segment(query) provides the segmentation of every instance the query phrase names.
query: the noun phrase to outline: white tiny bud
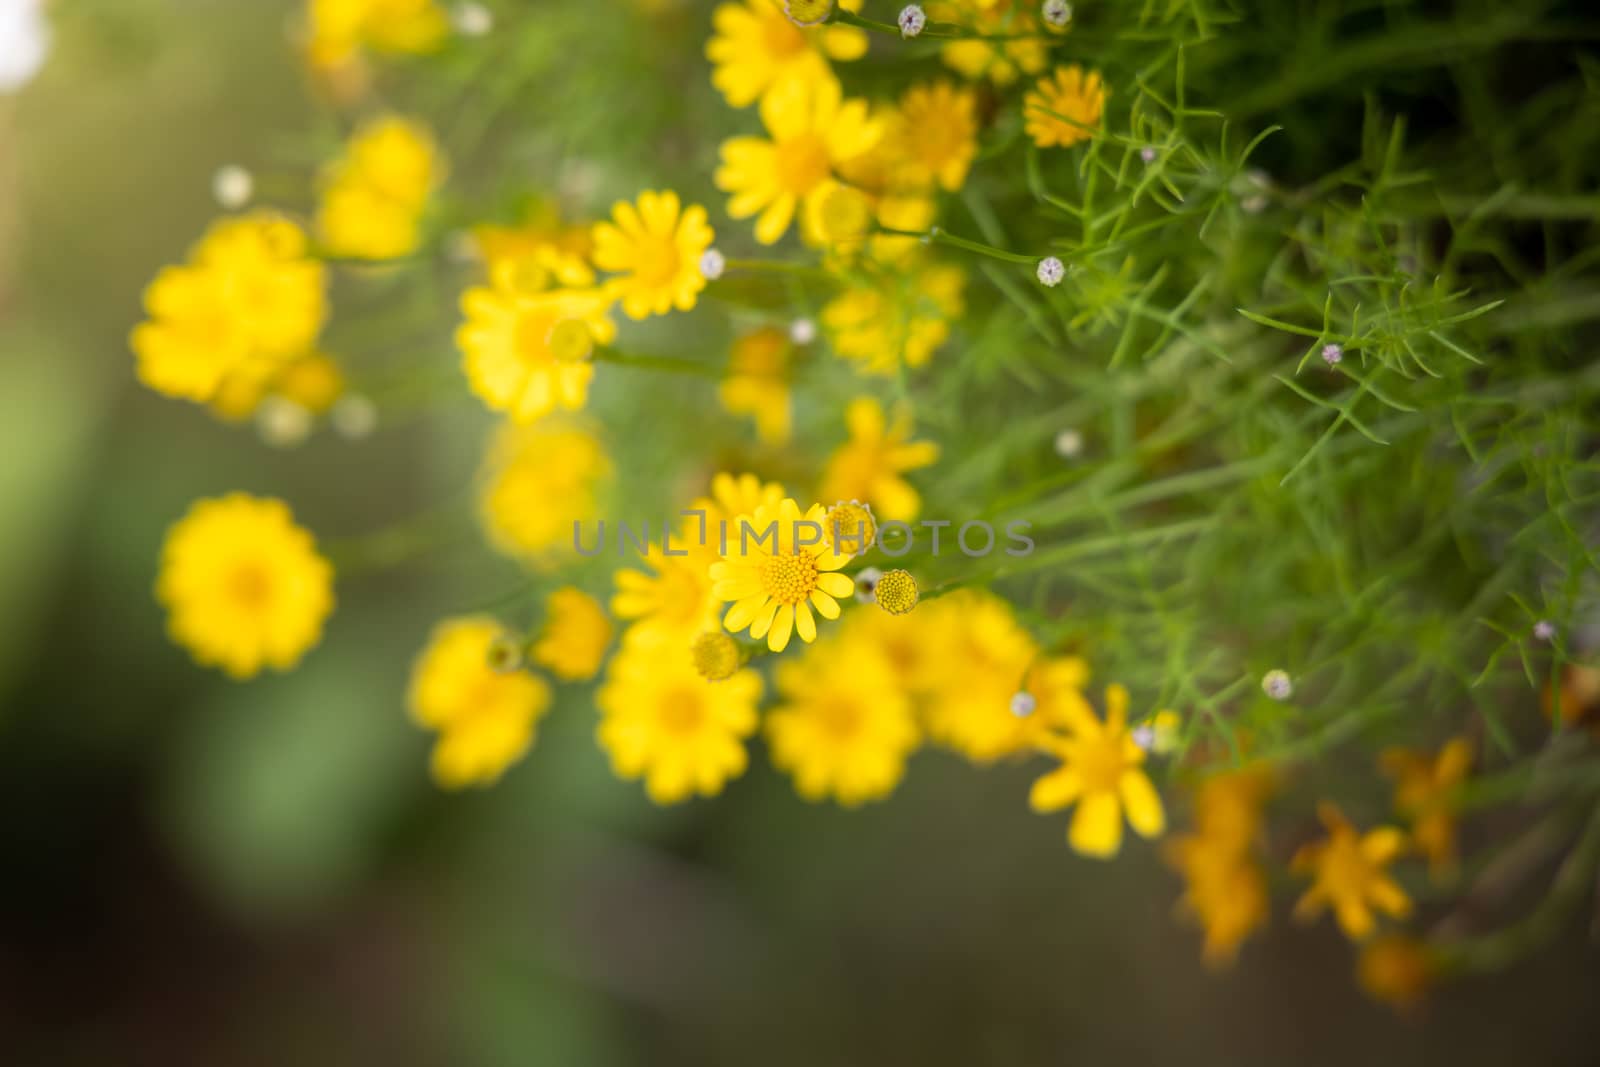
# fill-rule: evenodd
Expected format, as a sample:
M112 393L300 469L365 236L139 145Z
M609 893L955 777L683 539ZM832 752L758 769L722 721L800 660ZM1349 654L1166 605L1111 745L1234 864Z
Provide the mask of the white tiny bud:
M458 33L468 37L480 37L492 32L494 25L494 17L492 12L481 3L464 2L456 5L452 13L452 20Z
M921 34L926 24L926 16L922 7L916 4L910 4L903 8L899 14L897 21L903 38L913 38Z
M1044 0L1041 10L1043 20L1051 27L1060 28L1064 26L1070 21L1073 12L1071 4L1063 0Z
M301 405L284 397L271 396L262 400L256 411L256 422L258 433L266 444L278 448L294 447L304 442L310 435L313 425L312 413Z
M1010 698L1010 710L1013 715L1019 718L1025 718L1031 715L1037 708L1037 698L1032 694L1024 690L1016 693Z
M702 255L699 262L699 268L703 277L709 281L715 281L721 277L726 267L726 261L724 255L715 248L709 248Z
M230 211L237 210L247 205L252 199L254 192L254 180L252 174L243 167L230 164L220 168L215 172L212 182L212 190L214 198L221 207Z
M875 602L876 585L882 576L881 569L874 567L866 567L855 575L855 598L857 602L866 604Z
M1549 642L1553 641L1556 631L1554 624L1547 620L1541 619L1534 624L1533 631L1534 637L1540 641Z
M1153 752L1156 745L1156 732L1153 726L1148 724L1142 724L1133 728L1130 735L1137 747L1148 753Z
M789 333L790 339L794 344L802 346L811 344L816 339L817 333L816 323L811 319L802 317L793 321L790 326Z
M376 427L378 418L377 407L371 399L359 394L348 394L337 400L330 413L330 421L335 431L344 438L351 440L361 440L370 435Z
M1323 346L1321 350L1321 356L1330 367L1337 365L1342 361L1343 355L1343 350L1342 346L1336 343L1330 343Z
M1059 258L1052 256L1043 259L1038 263L1036 272L1038 280L1047 287L1053 287L1059 284L1065 276L1065 266Z
M1082 434L1079 430L1069 428L1059 432L1054 441L1054 447L1057 454L1064 459L1074 459L1081 455L1084 443Z
M1152 146L1146 146L1140 149L1140 157L1143 162L1147 164L1153 163L1157 158L1158 154L1156 149Z
M1273 700L1282 701L1286 700L1293 694L1293 683L1288 673L1280 669L1275 669L1267 672L1261 680L1261 686L1264 693Z

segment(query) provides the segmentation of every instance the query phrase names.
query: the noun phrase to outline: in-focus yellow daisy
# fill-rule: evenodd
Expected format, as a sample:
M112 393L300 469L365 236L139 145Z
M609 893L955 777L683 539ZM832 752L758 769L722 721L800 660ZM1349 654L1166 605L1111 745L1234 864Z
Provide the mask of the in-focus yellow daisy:
M844 289L824 306L820 319L830 335L834 351L868 375L894 375L901 366L925 366L935 351L949 339L951 321L963 314L965 274L958 265L931 263L911 271L885 271Z
M697 673L685 648L653 650L626 647L612 659L596 700L603 717L596 733L601 747L608 753L615 774L626 779L644 778L647 795L657 804L673 804L697 794L709 796L720 793L727 781L742 774L749 763L744 741L756 729L761 683L759 674L746 668L718 681L708 681Z
M826 509L818 503L802 514L791 497L774 504L763 505L728 532L728 552L710 568L714 596L732 603L722 623L733 634L749 628L751 639L767 638L770 651L783 652L795 632L808 644L817 638L813 608L826 619L835 619L841 614L836 598L850 597L855 587L849 576L837 573L849 560L828 547L823 534Z
M974 31L972 36L948 41L941 47L941 58L946 65L971 80L988 79L998 86L1011 85L1021 73L1032 74L1042 70L1048 59L1048 44L1034 15L1037 5L1030 0L935 0L925 5L928 19L956 23Z
M875 649L838 638L809 647L802 657L779 662L775 679L783 701L768 714L765 730L774 765L793 777L798 794L813 803L831 797L848 808L887 796L903 777L907 758L919 744L920 734L908 695L899 686L893 669Z
M573 558L580 533L585 546L593 546L600 489L613 467L599 439L583 425L543 422L529 426L506 425L499 431L485 457L479 512L491 545L501 552L542 570Z
M1058 67L1025 95L1023 106L1025 131L1040 148L1067 147L1089 139L1101 125L1107 90L1100 74L1095 71L1085 72L1078 64L1065 67Z
M620 274L605 283L607 294L620 301L624 312L632 319L692 309L706 283L699 261L715 237L701 205L682 206L675 191L644 191L634 204L619 200L612 208L612 221L598 223L593 227L594 261L599 269Z
M914 186L935 185L952 192L961 189L977 150L976 137L977 133L976 94L970 89L956 87L945 80L911 87L902 97L898 107L900 119L894 130L895 147L903 161L899 181Z
M767 445L781 445L787 443L791 435L792 413L789 364L793 346L786 332L772 327L763 327L741 336L733 345L728 372L719 387L719 399L724 410L735 415L747 415L754 419L758 438Z
M317 550L312 535L297 524L284 502L235 493L223 497L197 501L167 533L155 590L158 601L168 610L168 634L202 665L218 667L237 680L252 677L266 667L288 671L320 640L323 625L333 606L332 567Z
M448 34L449 24L444 9L434 0L306 0L310 58L313 64L324 67L336 66L354 59L362 48L389 54L422 54L436 50Z
M706 54L713 66L712 82L733 108L749 106L774 87L793 82L805 83L832 77L827 60L849 61L860 58L868 49L867 32L857 27L838 25L800 27L784 13L781 0L739 0L718 5L713 14L714 33L706 45ZM859 12L863 0L841 0L841 8Z
M200 402L212 401L225 386L255 387L310 351L328 315L325 266L310 257L306 235L296 223L266 210L215 222L192 250L187 264L163 268L143 293L148 319L132 330L131 341L141 382L164 395Z
M882 132L869 118L867 103L859 100L844 101L839 83L831 77L816 81L788 83L763 97L759 110L770 138L736 137L721 145L722 164L714 175L717 187L732 194L727 211L737 220L759 215L754 232L759 243L773 244L785 234L802 202L826 192L837 165L870 149Z
M334 255L365 260L387 260L411 255L421 243L421 219L432 191L442 180L445 165L427 126L413 120L391 115L370 120L355 132L340 158L324 169L316 229L327 251Z
M1435 756L1409 749L1397 748L1384 751L1380 758L1383 768L1396 782L1394 803L1396 811L1410 820L1412 840L1429 862L1432 875L1441 879L1453 872L1456 864L1456 791L1466 779L1473 757L1473 747L1470 738L1456 737L1447 742Z
M479 615L446 620L435 628L429 643L414 664L408 701L413 721L438 733L431 759L431 772L436 783L446 789L491 785L526 754L534 741L536 724L552 703L550 688L544 680L520 667L497 666L494 650L511 637L496 620Z
M574 587L568 586L554 590L546 600L546 616L544 627L530 649L531 658L562 681L587 681L599 672L614 632L611 621L596 598Z
M608 315L609 299L598 289L531 290L527 278L514 261L501 261L494 266L490 286L467 289L460 302L465 319L455 335L470 388L491 410L506 412L514 421L529 423L558 409L579 410L585 406L595 367L591 359L593 346L612 342L617 328Z
M1064 731L1047 739L1041 747L1061 760L1061 767L1036 781L1030 794L1030 806L1039 813L1051 812L1077 805L1068 833L1069 844L1082 855L1105 859L1116 854L1121 846L1123 815L1137 833L1149 839L1160 835L1166 826L1162 801L1142 767L1146 754L1132 739L1126 723L1128 693L1121 685L1110 685L1106 691L1106 716L1103 721L1087 711L1072 715Z
M939 447L931 442L911 441L912 421L909 409L899 408L890 422L879 402L872 397L859 397L850 402L845 415L851 438L831 455L817 495L826 500L858 500L869 504L880 520L909 521L915 518L920 508L920 496L900 475L935 463L939 455Z
M1318 806L1319 817L1329 834L1325 840L1303 846L1291 860L1291 871L1310 875L1314 882L1293 909L1297 919L1312 920L1331 906L1342 930L1351 940L1360 941L1370 936L1376 928L1373 908L1395 918L1406 918L1413 905L1404 890L1386 873L1386 868L1405 849L1406 837L1399 829L1385 826L1360 834L1333 804L1325 802Z

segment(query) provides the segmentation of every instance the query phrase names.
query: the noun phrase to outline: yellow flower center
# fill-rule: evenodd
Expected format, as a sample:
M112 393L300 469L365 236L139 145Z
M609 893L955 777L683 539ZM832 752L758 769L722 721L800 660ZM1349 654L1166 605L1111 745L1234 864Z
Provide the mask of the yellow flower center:
M257 562L250 561L239 564L229 576L227 587L228 593L237 605L245 610L258 611L264 608L271 597L272 591L271 575L265 566Z
M761 566L760 578L764 592L772 599L781 604L791 605L803 603L817 586L818 569L815 557L808 552L801 552L790 555L772 555Z
M823 729L836 740L843 742L851 739L861 732L864 716L860 703L854 700L836 697L822 702L817 706L816 716Z
M803 133L793 138L778 142L776 146L777 181L784 190L798 197L804 196L829 177L831 170L831 163L826 144L821 137L813 133Z
M1359 838L1353 833L1338 833L1333 836L1323 857L1320 870L1320 879L1331 897L1335 900L1361 898L1373 880L1376 872L1361 851Z
M578 319L561 319L550 329L546 343L551 354L556 360L564 362L583 362L590 358L594 349L593 338L587 324Z
M688 689L679 688L669 690L662 695L658 707L659 721L664 730L677 734L691 734L699 728L704 718L704 702L700 693Z
M634 279L643 286L662 287L671 283L681 270L682 262L674 232L663 235L654 235L637 246L633 267Z
M553 324L551 315L544 311L528 311L521 314L514 329L514 341L518 356L527 364L541 364L549 362L551 358L550 344Z
M1107 731L1099 736L1080 740L1074 746L1071 763L1082 779L1084 792L1091 794L1117 791L1122 776L1129 766L1124 754L1122 733Z
M800 29L776 8L764 19L762 43L769 59L780 60L789 58L806 50L807 42Z

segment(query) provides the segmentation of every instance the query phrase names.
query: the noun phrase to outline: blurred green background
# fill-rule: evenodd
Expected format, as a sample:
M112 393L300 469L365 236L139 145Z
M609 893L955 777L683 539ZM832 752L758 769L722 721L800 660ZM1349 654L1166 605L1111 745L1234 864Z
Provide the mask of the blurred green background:
M210 175L231 161L265 172L318 121L284 30L290 5L274 0L79 0L58 6L58 44L43 75L18 96L0 99L0 882L0 1064L762 1064L1305 1063L1592 1064L1600 1060L1600 964L1582 929L1539 958L1498 976L1442 990L1415 1018L1399 1020L1355 991L1350 952L1331 925L1295 927L1282 906L1231 973L1206 972L1195 932L1172 921L1177 881L1142 844L1109 866L1077 858L1064 846L1064 822L1026 813L1027 768L974 769L941 752L923 752L892 801L855 813L804 804L762 758L718 800L658 811L635 785L613 781L595 744L587 690L567 690L530 756L490 793L442 797L425 777L426 739L403 714L405 672L437 614L464 607L462 574L426 567L347 580L324 643L297 673L240 686L196 669L167 641L150 591L162 532L193 498L234 489L284 496L320 536L355 535L449 497L471 475L478 437L429 422L387 428L359 445L325 434L289 453L135 386L126 341L143 285L161 264L177 259L213 215ZM693 101L706 105L705 69L693 62ZM633 17L622 3L596 5L597 20ZM493 588L496 572L477 570L469 588Z

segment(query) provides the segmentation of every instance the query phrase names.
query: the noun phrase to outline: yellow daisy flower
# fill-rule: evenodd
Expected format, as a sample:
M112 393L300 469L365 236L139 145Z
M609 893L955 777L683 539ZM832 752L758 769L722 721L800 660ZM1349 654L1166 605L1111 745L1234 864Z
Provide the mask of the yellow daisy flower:
M840 641L871 646L892 670L900 689L916 697L928 697L940 690L950 675L955 614L967 598L961 591L929 602L908 615L894 616L878 610L853 612L844 620Z
M667 556L660 545L652 543L646 551L640 568L621 568L614 575L616 590L610 602L612 614L631 622L623 636L624 646L686 650L701 634L718 628L719 600L712 595L708 554L698 545L699 521L690 519L674 542L674 555ZM715 541L715 525L709 527L708 540ZM676 554L687 549L688 555Z
M354 59L361 48L387 54L420 54L433 51L441 45L448 33L449 25L446 13L436 0L307 0L306 9L309 37L309 55L313 64L324 67L336 66Z
M491 545L502 553L544 570L575 555L576 524L589 524L597 515L600 487L612 471L611 462L599 440L583 426L548 422L529 426L505 425L496 435L486 455L481 480L480 515ZM595 534L584 529L585 545Z
M768 715L765 727L773 764L793 777L798 794L810 802L833 798L848 808L889 795L902 779L907 758L919 744L920 734L908 696L899 686L893 669L872 646L857 646L842 638L814 645L800 658L779 662L775 680L783 700Z
M766 637L770 651L782 652L795 632L808 644L817 638L813 608L826 619L835 619L841 614L836 599L851 596L855 585L849 577L836 572L849 561L826 546L822 531L826 509L818 503L803 514L790 497L773 504L764 504L729 534L728 553L709 568L715 597L733 602L722 623L733 634L748 628L752 639Z
M723 542L719 524L725 524L726 536L730 543L737 543L739 532L736 522L741 517L752 516L762 506L776 507L786 494L781 483L764 481L757 475L747 472L736 475L728 472L719 472L711 478L708 496L695 499L692 510L705 511L707 518L707 535L704 547L714 556L722 555Z
M763 97L759 110L770 139L743 136L725 141L721 150L722 165L715 174L717 187L732 194L727 211L737 220L759 215L754 232L759 243L774 244L785 234L802 202L827 191L837 165L870 149L882 133L869 118L867 103L857 100L844 101L839 83L831 77L815 81L789 83Z
M443 178L444 162L426 125L399 116L384 116L365 123L353 135L340 158L326 168L322 177L322 192L317 217L317 231L326 249L333 255L370 260L387 260L411 255L421 243L421 219L431 193Z
M491 617L473 616L447 620L435 628L429 643L414 664L407 702L414 722L439 734L431 756L431 774L438 785L447 789L492 785L532 747L537 721L550 709L551 689L544 680L520 667L496 669L495 648L510 639L504 628Z
M471 234L474 247L492 275L498 264L509 261L526 271L531 263L534 270L546 273L561 287L580 289L591 287L596 279L589 262L593 251L592 228L587 225L571 225L564 223L554 204L548 201L533 201L525 208L522 220L514 225L483 224L473 228ZM545 288L543 282L533 288Z
M891 376L902 366L919 367L927 364L934 352L949 339L951 321L963 314L965 273L959 266L933 263L909 272L880 272L874 279L848 286L824 306L820 319L830 335L834 351L866 374Z
M1165 818L1161 799L1142 768L1145 754L1130 736L1126 721L1128 693L1121 685L1110 685L1106 692L1106 718L1102 721L1086 710L1073 716L1065 731L1048 739L1042 747L1061 760L1061 767L1036 781L1030 794L1030 807L1044 814L1077 805L1067 837L1074 850L1085 856L1107 858L1116 854L1121 845L1123 817L1142 837L1153 838L1164 832Z
M829 457L817 496L830 500L858 500L869 504L881 520L910 521L916 517L922 501L917 493L900 475L933 464L940 454L937 444L909 441L913 426L908 409L900 408L889 422L880 403L872 397L858 397L849 404L845 416L851 438Z
M644 191L634 205L622 200L613 205L612 221L596 223L592 231L595 265L603 270L622 274L605 282L609 297L620 300L625 313L634 320L693 308L707 281L700 270L700 259L715 237L701 205L682 206L675 191Z
M211 401L224 387L259 384L311 349L328 315L326 267L309 256L306 234L296 223L266 210L215 222L192 250L187 264L163 268L143 293L148 320L135 327L130 337L141 382L164 395L201 402Z
M1075 64L1067 67L1058 67L1024 96L1024 128L1036 145L1042 148L1067 147L1089 139L1101 125L1107 90L1099 72L1086 72Z
M959 88L945 81L913 86L901 98L899 105L900 120L895 129L895 148L903 161L898 178L901 183L917 186L937 185L951 193L961 188L977 151L976 137L977 133L976 95L971 89Z
M1202 957L1213 968L1233 962L1244 939L1267 922L1270 912L1270 899L1264 870L1247 852L1237 851L1222 839L1198 833L1167 841L1164 855L1169 864L1181 873L1187 885L1178 905L1180 913L1194 918L1204 930Z
M744 773L748 760L744 741L757 727L756 705L762 689L758 673L745 669L715 683L699 676L684 648L654 650L626 647L613 658L596 699L603 718L596 733L601 747L608 753L615 774L625 779L644 779L647 795L657 804L676 803L697 794L709 796L720 793L727 781Z
M1473 759L1473 746L1470 739L1458 736L1446 743L1436 756L1404 748L1388 749L1381 754L1380 761L1385 772L1396 780L1395 810L1410 820L1412 839L1429 862L1432 875L1436 878L1446 877L1454 870L1456 862L1456 815L1454 793L1466 779Z
M714 33L706 45L706 55L713 65L712 82L732 107L741 108L750 105L776 86L794 82L804 83L832 77L827 60L849 61L860 58L869 48L866 30L842 25L803 27L796 25L784 12L778 0L741 0L720 4L713 12ZM842 0L840 7L856 13L862 7L862 0Z
M1295 905L1294 914L1300 920L1313 920L1331 905L1341 928L1349 939L1360 942L1375 932L1374 908L1394 918L1406 918L1412 909L1411 899L1385 870L1405 848L1405 835L1397 828L1382 826L1361 835L1332 803L1320 803L1317 814L1329 833L1325 840L1303 846L1291 860L1290 871L1312 875L1313 884Z
M1040 26L1034 15L1037 5L1030 0L936 0L925 5L929 20L957 23L974 31L975 36L947 41L941 49L941 58L946 65L970 80L988 79L998 86L1011 85L1021 73L1038 73L1047 63L1048 43L1040 34Z
M1367 995L1403 1013L1417 1007L1439 976L1440 964L1435 951L1423 941L1405 933L1386 933L1375 937L1363 945L1357 962L1356 975L1358 984Z
M188 650L199 665L219 667L237 680L252 677L266 667L288 671L320 640L323 624L333 608L332 567L317 550L312 535L296 523L284 502L235 492L224 497L198 501L166 534L155 594L168 613L168 632L174 641Z
M574 587L569 586L556 589L546 599L546 620L542 631L530 650L531 658L562 681L585 681L594 677L600 669L614 632L611 621L597 599Z
M792 426L791 391L788 377L789 363L793 346L786 332L772 327L762 327L737 339L733 346L727 375L719 386L718 396L723 409L732 415L747 415L754 419L758 438L767 445L783 445L789 441Z
M513 420L527 424L557 409L578 410L585 406L595 369L589 358L593 345L611 343L617 329L608 314L609 300L599 289L530 291L515 261L501 261L494 266L490 286L467 289L460 303L465 319L455 335L471 390L492 410L507 412Z

